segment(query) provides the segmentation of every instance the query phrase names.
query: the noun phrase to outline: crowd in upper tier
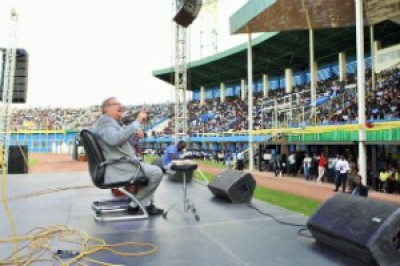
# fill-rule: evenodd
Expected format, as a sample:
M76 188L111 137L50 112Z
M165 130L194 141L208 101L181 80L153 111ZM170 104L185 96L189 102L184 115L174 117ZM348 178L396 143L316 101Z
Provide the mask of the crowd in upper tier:
M254 130L278 127L294 127L312 124L311 117L311 95L308 83L301 86L295 86L291 93L286 93L284 89L269 90L267 98L260 93L253 96L253 126ZM248 100L243 101L238 97L228 97L223 103L218 99L205 101L204 105L197 101L192 101L188 103L188 134L193 135L205 133L236 132L245 131L249 128L248 117ZM52 107L18 108L13 109L11 123L11 130L35 130L80 129L90 127L100 114L99 106L93 106L86 108L56 108ZM316 91L316 101L317 105L315 119L318 124L332 124L353 122L358 119L358 99L355 86L356 82L356 76L350 74L345 82L340 82L336 76L319 82ZM366 74L366 120L393 120L399 118L400 102L400 69L396 68L377 74L375 90L371 90L371 81L370 74ZM174 104L168 103L145 105L125 105L125 115L129 117L143 107L151 110L147 129L154 128L153 135L157 136L174 134Z

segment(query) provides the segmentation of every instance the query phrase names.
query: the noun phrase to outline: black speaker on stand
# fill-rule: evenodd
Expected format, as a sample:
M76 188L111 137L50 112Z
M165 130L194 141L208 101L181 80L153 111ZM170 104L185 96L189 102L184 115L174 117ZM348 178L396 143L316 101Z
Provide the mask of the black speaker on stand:
M24 49L16 49L16 57L14 77L13 97L12 100L13 103L26 103L27 94L28 78L28 52ZM4 78L4 71L6 56L6 49L0 49L0 58L2 61L2 66L1 73L2 77L0 80L0 101L2 101L3 94Z
M396 204L359 197L344 193L338 193L325 202L307 222L307 226L310 231L316 240L350 256L355 257L366 264L381 265L400 265L400 205Z
M187 27L196 19L200 11L202 4L202 0L178 0L177 3L177 12L174 17L173 20L178 24L186 28Z
M214 178L208 185L208 187L213 194L217 197L228 201L233 203L246 202L250 202L256 185L256 183L253 177L250 173L245 172L236 170L226 170L219 175Z
M11 145L9 146L8 167L8 173L11 174L24 174L28 173L28 146L26 145Z

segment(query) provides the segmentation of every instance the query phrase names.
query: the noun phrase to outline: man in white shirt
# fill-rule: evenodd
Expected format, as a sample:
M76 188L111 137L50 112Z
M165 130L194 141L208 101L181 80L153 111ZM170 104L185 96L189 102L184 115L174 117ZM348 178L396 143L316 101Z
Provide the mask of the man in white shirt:
M292 152L294 153L292 153L288 156L289 172L294 177L295 177L297 173L296 164L296 153Z
M336 165L339 170L339 175L336 181L336 187L334 191L338 191L339 188L342 184L342 191L345 192L346 190L347 176L349 169L349 164L347 160L345 159L343 155L341 155L339 160Z
M244 166L244 155L242 151L240 151L236 154L237 164L237 170L243 170Z

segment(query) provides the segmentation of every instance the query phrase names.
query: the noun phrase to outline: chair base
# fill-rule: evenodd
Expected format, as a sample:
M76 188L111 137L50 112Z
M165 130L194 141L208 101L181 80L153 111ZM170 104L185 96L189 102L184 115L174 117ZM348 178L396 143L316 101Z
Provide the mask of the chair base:
M95 213L95 220L101 222L125 221L139 220L144 219L148 219L148 213L132 214L128 213L127 209L123 209L118 211L105 213Z
M104 222L111 221L125 221L132 220L147 219L149 215L145 207L130 193L123 188L118 188L121 192L127 196L127 198L106 200L96 201L92 203L92 208L95 213L95 220ZM139 205L140 211L138 214L132 214L128 213L128 207L131 202L135 202L138 207Z
M113 210L120 209L127 209L131 201L129 198L126 198L122 199L112 199L108 200L94 201L92 204L92 208L95 212L99 212L103 213L108 212L112 212Z

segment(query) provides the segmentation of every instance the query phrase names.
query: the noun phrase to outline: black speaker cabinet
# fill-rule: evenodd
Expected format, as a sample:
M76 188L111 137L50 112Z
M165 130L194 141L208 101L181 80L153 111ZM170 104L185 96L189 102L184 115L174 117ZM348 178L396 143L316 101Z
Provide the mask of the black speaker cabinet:
M28 68L28 54L26 50L22 49L16 49L16 57L14 77L14 82L12 102L15 103L26 103L27 92ZM3 93L4 80L4 76L6 57L6 49L0 49L0 57L2 61L1 76L0 81L1 79L0 86L0 101L2 101Z
M226 170L219 175L214 178L208 185L208 187L213 194L217 197L228 201L234 203L243 202L247 202L251 201L252 195L255 189L256 183L252 175L248 173L242 171L234 170Z
M317 241L327 245L341 252L345 253L362 261L366 264L381 265L400 265L400 205L359 197L344 193L337 193L323 204L307 222L308 228Z
M11 145L9 146L8 167L8 173L11 174L23 174L28 173L28 146L26 145L16 146L18 145Z
M187 27L196 19L200 11L202 3L202 0L179 0L177 4L177 12L174 17L173 20L178 24L186 28Z

